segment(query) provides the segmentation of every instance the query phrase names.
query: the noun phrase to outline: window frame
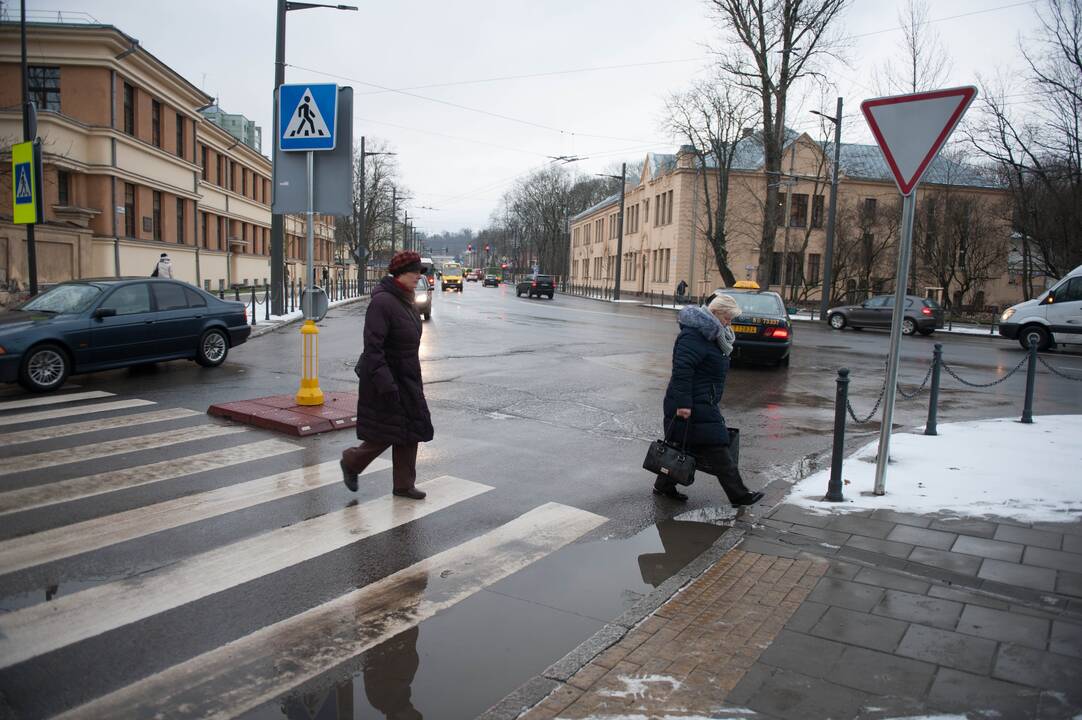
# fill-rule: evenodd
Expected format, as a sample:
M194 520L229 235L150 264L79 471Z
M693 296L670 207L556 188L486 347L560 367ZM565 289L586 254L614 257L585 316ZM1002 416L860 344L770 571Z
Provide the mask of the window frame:
M186 220L186 202L184 198L176 197L176 244L186 244L185 240Z
M130 312L116 312L116 316L136 315L155 311L149 282L136 282L138 283L127 284L116 288L100 303L99 308L107 308L111 307L109 304L115 296L124 291L133 288L142 288L146 294L147 306L146 310L137 310Z
M151 108L151 128L152 132L151 139L151 144L162 150L161 124L162 116L162 103L156 99L152 99Z
M57 168L57 188L58 192L57 199L57 205L66 207L71 205L71 173L66 170Z
M28 95L29 99L35 102L39 110L61 113L61 89L60 84L61 78L59 66L39 65L27 65L27 71Z
M123 113L124 133L135 138L136 131L135 87L126 81L123 84Z
M186 119L184 115L178 112L176 115L176 145L175 152L178 157L186 160L186 138L185 133Z
M162 219L161 215L162 209L162 192L155 190L152 193L152 239L158 241L162 241Z
M124 205L125 209L125 237L130 238L136 237L136 233L137 227L136 223L137 213L137 195L134 184L129 183L125 183L124 191L125 193Z

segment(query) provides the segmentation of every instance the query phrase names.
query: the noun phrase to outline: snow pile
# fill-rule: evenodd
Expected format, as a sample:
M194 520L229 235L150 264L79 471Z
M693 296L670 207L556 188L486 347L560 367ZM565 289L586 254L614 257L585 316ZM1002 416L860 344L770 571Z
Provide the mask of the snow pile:
M871 509L887 509L900 512L923 513L950 512L967 516L994 515L1025 522L1048 521L1074 521L1082 518L1082 415L1037 416L1033 424L1022 424L1012 418L938 425L938 436L895 432L891 441L891 459L886 478L886 496L878 497L873 494L877 441L866 445L844 462L843 475L845 503L822 502L829 478L829 467L795 484L788 503L826 512Z

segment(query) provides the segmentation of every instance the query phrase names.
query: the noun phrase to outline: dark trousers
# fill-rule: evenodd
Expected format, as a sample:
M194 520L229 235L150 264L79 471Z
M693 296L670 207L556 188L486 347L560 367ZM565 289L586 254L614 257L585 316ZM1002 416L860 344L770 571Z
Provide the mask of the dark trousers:
M730 502L740 499L750 492L743 482L738 468L732 459L728 446L715 445L689 447L689 451L696 459L698 471L711 473L717 477L722 488ZM658 474L655 485L658 490L665 491L674 488L677 484L666 476Z
M418 448L418 443L403 445L393 445L364 441L359 446L347 448L342 454L342 460L348 470L354 473L361 473L371 462L385 451L388 447L392 447L392 463L393 489L398 490L408 489L414 487L416 476L416 459Z

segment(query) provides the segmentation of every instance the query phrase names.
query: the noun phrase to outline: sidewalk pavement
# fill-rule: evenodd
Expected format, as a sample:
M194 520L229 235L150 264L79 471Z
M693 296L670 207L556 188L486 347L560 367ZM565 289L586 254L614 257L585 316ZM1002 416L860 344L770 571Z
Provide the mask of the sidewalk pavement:
M253 326L250 338L255 338L291 324L303 318L303 314L299 309L280 316L272 315L266 320L264 315L256 315L257 324ZM333 309L340 306L354 303L369 299L369 294L330 302L328 308ZM256 313L264 303L257 302ZM250 302L246 304L250 309L252 305Z
M1082 716L1082 524L1076 511L1059 512L1060 522L1037 519L1032 515L1057 511L1019 502L1015 514L1022 519L973 517L977 514L917 508L910 512L864 507L808 507L799 485L790 502L767 509L762 518L741 516L718 543L743 533L742 542L635 626L596 651L578 671L567 672L563 660L542 673L553 692L531 708L521 707L503 715L530 720L557 718L758 718L805 720L825 718L1018 718L1063 719ZM1076 463L1032 465L1031 476L1077 474ZM959 456L968 443L950 437L926 441L952 447ZM779 501L792 487L772 485L764 505ZM1019 481L1019 496L1040 494L1037 482ZM987 424L956 428L970 436L989 433ZM1047 437L1051 422L1024 427Z

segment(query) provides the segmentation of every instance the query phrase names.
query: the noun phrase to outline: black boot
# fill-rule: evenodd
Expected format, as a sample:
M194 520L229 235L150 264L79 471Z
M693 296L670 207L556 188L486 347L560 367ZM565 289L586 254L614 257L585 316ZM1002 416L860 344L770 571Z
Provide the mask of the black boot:
M416 487L401 489L393 489L393 496L405 497L416 500L420 500L426 498L426 493L417 489Z
M745 506L750 506L755 504L762 500L765 495L761 492L756 491L752 492L749 492L737 499L730 502L734 507Z
M671 499L683 502L687 501L688 497L687 495L678 491L674 485L667 483L663 485L656 482L653 489L655 495L667 497Z
M355 492L358 490L358 474L349 470L346 465L345 462L340 460L340 466L344 483L350 491Z

